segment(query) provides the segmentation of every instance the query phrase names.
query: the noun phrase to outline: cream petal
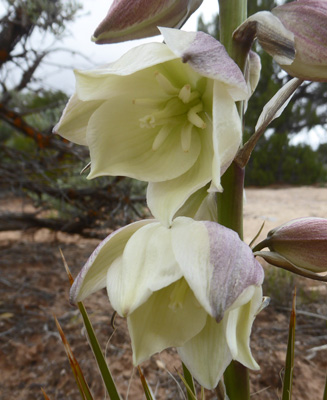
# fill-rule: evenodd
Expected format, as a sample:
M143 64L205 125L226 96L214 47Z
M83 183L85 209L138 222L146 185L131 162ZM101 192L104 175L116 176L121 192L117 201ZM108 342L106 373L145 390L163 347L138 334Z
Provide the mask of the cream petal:
M74 304L85 299L89 295L105 287L106 285L106 279L108 270L115 259L121 255L127 242L136 231L145 225L153 223L153 220L141 220L126 226L114 232L101 242L91 255L86 263L76 278L70 292L70 301Z
M80 145L87 145L86 135L87 125L90 118L93 113L103 102L102 100L98 100L86 102L81 101L75 93L70 99L66 106L60 119L57 125L54 127L53 132L58 134L68 140Z
M178 58L164 43L147 43L131 49L122 56L116 61L112 63L104 65L92 70L81 71L79 70L75 71L77 80L85 78L96 78L99 83L93 87L88 86L80 88L79 97L85 100L104 98L108 98L109 91L105 97L106 88L101 87L103 80L110 76L117 77L121 76L125 77L154 66L157 66L168 61L177 59Z
M185 173L175 179L164 182L149 183L147 191L147 203L153 215L165 225L170 226L175 214L182 206L189 197L198 190L205 186L211 179L211 171L212 149L210 128L209 128L200 132L202 144L201 152L195 164ZM166 195L168 191L169 196Z
M110 301L113 307L120 315L125 316L130 314L144 303L153 293L181 278L182 273L174 257L171 246L171 230L163 226L159 223L155 222L140 229L130 238L125 247L122 257L116 260L108 271L107 278L107 289Z
M87 141L90 148L90 154L92 162L89 178L93 178L103 175L122 175L146 181L163 181L173 179L183 174L193 166L198 158L201 148L199 136L195 133L192 138L192 144L189 152L184 152L181 146L179 126L175 126L167 138L157 150L152 149L153 143L161 127L145 128L140 128L140 119L154 110L134 105L131 98L119 97L104 103L94 113L89 122L87 134Z
M198 221L202 221L206 220L211 221L217 221L217 208L216 197L215 193L208 193L208 189L209 185L206 185L190 196L184 204L178 211L173 218L177 218L179 216L185 216L191 218Z
M128 316L128 327L132 342L133 356L133 362L135 366L147 359L152 355L169 347L181 346L201 331L205 324L207 314L199 305L190 289L186 291L182 307L176 308L171 308L171 304L174 288L177 284L175 283L154 293L147 301Z
M203 330L182 346L177 349L182 360L196 380L200 383L200 385L208 389L212 389L216 387L225 370L232 360L232 357L226 341L224 327L223 323L217 323L214 319L207 315L207 321Z
M209 297L210 291L210 282L213 271L213 267L210 261L210 244L208 232L205 225L201 222L195 221L193 219L185 217L178 217L173 222L172 229L172 244L175 257L183 272L185 278L200 304L206 310L208 314L212 313Z
M225 85L215 81L214 87L213 104L213 147L214 155L212 163L212 183L209 191L222 191L220 180L222 172L225 171L232 162L240 146L242 137L242 131L241 120L236 107L234 100L231 98Z
M76 70L75 73L77 84L77 93L79 98L84 101L114 98L118 96L131 96L131 92L136 98L141 97L141 98L152 97L159 100L163 94L159 89L158 83L156 80L156 73L159 72L166 76L179 87L183 87L187 82L196 87L197 80L201 77L189 66L184 64L180 58L176 56L163 44L155 43L160 46L158 49L145 45L138 48L140 52L135 52L132 56L134 61L127 59L131 62L125 66L126 60L121 60L122 66L122 70L119 69L120 64L119 59L116 63L103 66L93 70ZM144 68L134 68L129 72L129 68L136 60L145 62ZM156 62L147 62L148 58L152 58L152 56L157 56ZM160 57L162 51L164 54L169 53L172 57Z
M248 294L252 295L251 300L239 307L236 307L229 311L224 320L227 342L233 358L248 368L256 370L260 368L253 357L250 348L250 337L253 321L262 303L262 289L260 285L255 288L254 286L251 294L251 286L247 290Z

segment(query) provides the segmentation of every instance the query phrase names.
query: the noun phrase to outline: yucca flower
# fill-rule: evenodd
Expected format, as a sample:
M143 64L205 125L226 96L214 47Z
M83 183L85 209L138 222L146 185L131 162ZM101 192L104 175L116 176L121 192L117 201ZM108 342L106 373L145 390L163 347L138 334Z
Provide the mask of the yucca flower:
M254 257L250 248L238 238L237 233L214 222L198 221L185 217L177 217L169 228L154 220L144 220L133 223L113 233L98 246L77 277L71 290L71 302L75 303L84 299L92 293L106 287L111 304L118 314L127 318L133 353L133 363L137 365L156 353L173 346L177 348L182 360L200 384L207 388L214 388L232 359L237 360L250 369L258 369L258 365L253 358L249 346L249 339L253 321L262 304L262 291L263 271L261 266Z
M90 178L105 175L122 175L150 182L147 194L148 204L154 216L169 226L175 213L194 192L211 182L210 191L221 190L220 176L233 160L241 141L241 121L234 101L248 98L247 84L240 70L220 43L207 34L186 32L163 27L162 31L166 44L154 43L142 45L131 50L114 63L91 71L76 71L77 87L55 129L57 133L69 140L89 147L91 160Z

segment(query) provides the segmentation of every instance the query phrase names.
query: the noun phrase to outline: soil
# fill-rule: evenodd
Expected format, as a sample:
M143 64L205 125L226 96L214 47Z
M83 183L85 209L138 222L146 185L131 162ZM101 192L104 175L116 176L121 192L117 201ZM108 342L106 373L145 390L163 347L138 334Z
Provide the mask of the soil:
M81 398L76 385L54 322L54 314L58 319L82 369L95 399L105 399L105 393L92 353L88 346L81 318L77 309L71 306L68 301L69 285L59 250L61 249L75 277L99 241L40 230L36 231L0 233L0 400L43 400L42 387L51 400L76 400ZM264 400L281 399L281 379L285 358L292 291L297 285L297 318L293 400L322 400L327 369L327 287L325 283L309 281L299 277L294 278L283 271L266 266L265 294L271 297L271 304L257 316L252 333L251 344L253 355L261 367L260 371L250 372L252 399ZM327 188L302 187L298 188L275 188L261 189L251 188L246 190L245 219L245 241L249 243L265 220L262 237L272 228L295 217L306 216L327 217ZM125 321L118 317L115 321L116 329L114 333L110 322L113 312L104 290L93 295L85 302L100 343L106 354L113 375L124 399L140 400L144 398L137 371L133 370L129 339ZM179 399L185 398L178 386L180 381L177 372L182 370L174 349L170 349L142 364L142 369L158 400ZM29 207L19 202L10 202L10 208ZM2 210L9 207L8 199L0 204ZM216 399L214 393L206 392L206 399Z

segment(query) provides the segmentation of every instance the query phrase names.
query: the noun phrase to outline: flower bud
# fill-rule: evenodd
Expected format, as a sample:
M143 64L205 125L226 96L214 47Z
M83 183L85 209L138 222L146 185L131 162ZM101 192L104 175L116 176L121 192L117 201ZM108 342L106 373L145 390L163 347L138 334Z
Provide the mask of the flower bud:
M307 271L318 273L327 272L327 219L320 218L306 217L292 220L270 231L266 239L257 245L254 251L267 247L274 253L260 252L254 254L262 256L268 261L275 265L283 267L285 265L290 264Z
M292 76L305 80L318 81L327 82L327 0L298 0L276 7L270 12L265 11L259 12L249 17L234 33L234 39L250 46L255 37L257 38L263 49L270 54L281 67Z
M293 63L287 66L282 66L283 69L291 75L303 79L315 81L327 81L327 0L299 0L274 8L272 11L273 15L280 19L284 26L294 34L296 56Z
M159 35L158 26L178 28L184 24L185 22L201 4L203 0L114 0L105 18L96 29L92 38L97 44L116 43L129 40L137 39Z

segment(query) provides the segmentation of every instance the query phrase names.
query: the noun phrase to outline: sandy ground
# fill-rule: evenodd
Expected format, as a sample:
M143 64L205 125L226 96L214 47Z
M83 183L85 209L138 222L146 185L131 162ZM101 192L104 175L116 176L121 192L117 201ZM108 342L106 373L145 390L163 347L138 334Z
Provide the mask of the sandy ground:
M77 310L69 305L68 298L69 287L58 249L62 249L75 276L99 241L82 239L77 236L54 235L44 230L36 232L9 232L0 234L0 400L43 400L40 388L44 388L52 400L80 400L66 357L53 321L53 314L57 315L96 399L105 399L103 387L86 340L80 317ZM253 399L267 400L280 398L281 376L285 356L290 302L294 285L298 288L298 308L293 400L322 400L324 383L327 370L327 322L326 284L312 282L301 278L295 278L271 268L266 268L265 293L272 298L271 305L257 316L252 336L253 353L262 370L250 374ZM249 243L265 220L262 238L272 228L293 218L304 216L327 217L327 188L303 187L293 188L246 189L245 219L244 223L245 241ZM110 322L112 311L104 291L91 296L86 303L102 347L105 348L111 369L124 398L129 390L129 399L138 400L143 398L137 373L133 371L129 341L125 321L120 318L116 320L117 329L114 335ZM174 379L179 379L176 370L180 371L180 364L173 349L156 356L143 365L143 370L159 400L174 399L184 399ZM207 399L215 398L214 394L207 392Z

